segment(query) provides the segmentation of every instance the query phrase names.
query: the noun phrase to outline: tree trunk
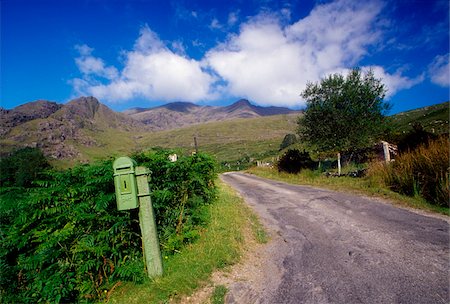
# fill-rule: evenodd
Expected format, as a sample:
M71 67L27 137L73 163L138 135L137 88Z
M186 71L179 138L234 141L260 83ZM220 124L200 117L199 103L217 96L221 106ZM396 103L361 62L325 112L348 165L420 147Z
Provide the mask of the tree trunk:
M340 153L337 153L338 170L338 174L340 177L341 173L341 157Z

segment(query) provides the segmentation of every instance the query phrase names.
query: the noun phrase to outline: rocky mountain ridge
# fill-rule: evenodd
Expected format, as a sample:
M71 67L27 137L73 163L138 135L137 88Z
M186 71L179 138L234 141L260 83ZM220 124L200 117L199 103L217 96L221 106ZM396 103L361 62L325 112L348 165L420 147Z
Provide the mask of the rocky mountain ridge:
M53 159L67 159L81 157L83 148L103 148L106 140L111 145L111 138L104 139L114 133L114 139L119 134L128 137L139 137L146 132L172 129L209 122L227 120L237 118L244 118L293 113L290 109L271 107L267 108L255 106L246 100L241 100L227 107L198 106L192 103L182 102L171 103L151 109L133 109L119 113L112 110L98 101L95 97L81 97L64 104L42 100L28 103L10 110L0 109L0 142L2 146L0 153L6 153L16 148L28 146L37 147L43 150L44 154Z
M202 106L187 102L175 102L154 108L135 108L124 111L123 113L128 115L134 119L152 127L158 130L165 130L178 128L196 124L240 118L250 118L274 115L295 113L296 111L287 108L279 107L262 107L253 105L248 100L242 99L228 106Z
M25 104L10 110L0 110L0 138L7 151L19 147L29 146L41 148L46 155L55 159L70 158L80 156L80 151L75 147L79 145L89 147L100 145L92 134L96 132L103 132L109 129L114 129L124 131L131 131L138 128L146 128L142 124L123 114L114 112L93 97L82 97L73 100L64 105L42 100Z

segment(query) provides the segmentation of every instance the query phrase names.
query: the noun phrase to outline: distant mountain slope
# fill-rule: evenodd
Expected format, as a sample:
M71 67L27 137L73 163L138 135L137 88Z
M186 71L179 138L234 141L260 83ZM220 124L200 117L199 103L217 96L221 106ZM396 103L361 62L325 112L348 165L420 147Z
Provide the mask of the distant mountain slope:
M449 112L450 103L448 101L442 103L407 111L396 114L392 116L393 125L396 130L400 132L407 132L412 130L412 124L416 123L420 123L423 127L423 128L429 132L438 134L445 133L449 133Z
M80 97L63 105L47 101L38 101L29 103L10 110L0 109L0 153L5 154L16 148L30 146L41 148L47 156L66 166L79 162L89 161L100 158L129 154L137 150L145 150L153 147L180 148L185 151L191 151L194 147L193 137L196 136L200 150L213 154L219 162L247 158L257 159L263 155L275 155L284 136L288 133L295 133L297 126L297 119L301 112L278 107L256 107L244 99L226 107L201 106L190 103L178 102L151 109L134 109L126 114L114 112L93 97ZM440 133L449 131L449 103L440 104L397 114L391 117L395 124L395 131L409 131L413 123L418 122L431 132Z
M3 110L0 114L0 120L2 124L2 132L0 136L3 152L19 147L28 146L41 148L47 156L57 159L70 158L81 156L80 147L97 147L102 146L102 135L113 130L117 133L138 130L147 130L146 126L121 113L117 113L100 103L95 97L82 97L73 100L66 104L62 105L46 101L39 101L26 104L10 110ZM3 122L9 122L8 127L4 127Z
M287 108L277 107L262 107L253 105L247 100L242 99L227 107L211 106L201 106L186 102L176 102L167 104L159 107L147 109L139 108L130 109L123 112L134 119L159 130L165 130L178 128L196 124L240 118L246 118L285 114L297 112Z
M32 102L22 105L10 110L2 109L0 107L0 136L4 136L13 128L28 121L40 118L46 118L60 109L63 106L54 102L42 100Z

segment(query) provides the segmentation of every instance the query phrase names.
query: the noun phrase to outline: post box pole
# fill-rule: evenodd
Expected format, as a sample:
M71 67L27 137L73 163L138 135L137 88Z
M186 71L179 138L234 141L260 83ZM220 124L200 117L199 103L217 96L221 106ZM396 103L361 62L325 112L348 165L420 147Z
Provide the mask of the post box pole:
M139 204L139 219L142 238L142 242L145 262L147 269L147 273L150 278L161 275L163 274L162 262L154 214L153 208L151 202L149 184L149 170L144 167L137 167L136 170Z

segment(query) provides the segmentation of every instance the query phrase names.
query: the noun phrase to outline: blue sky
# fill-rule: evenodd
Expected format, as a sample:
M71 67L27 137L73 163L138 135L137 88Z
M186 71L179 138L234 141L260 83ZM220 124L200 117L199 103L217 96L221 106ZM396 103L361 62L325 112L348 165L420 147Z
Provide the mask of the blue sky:
M92 95L113 109L119 111L133 107L151 107L174 101L188 101L204 105L227 105L242 97L262 106L274 105L301 108L305 104L300 95L308 82L315 82L332 73L345 73L352 68L372 69L389 90L385 99L393 105L392 113L438 103L449 100L449 0L406 0L390 1L372 0L362 1L354 0L318 1L308 0L275 1L267 0L176 1L130 0L1 0L1 59L0 98L1 106L8 109L27 102L42 99L63 103L81 95Z

